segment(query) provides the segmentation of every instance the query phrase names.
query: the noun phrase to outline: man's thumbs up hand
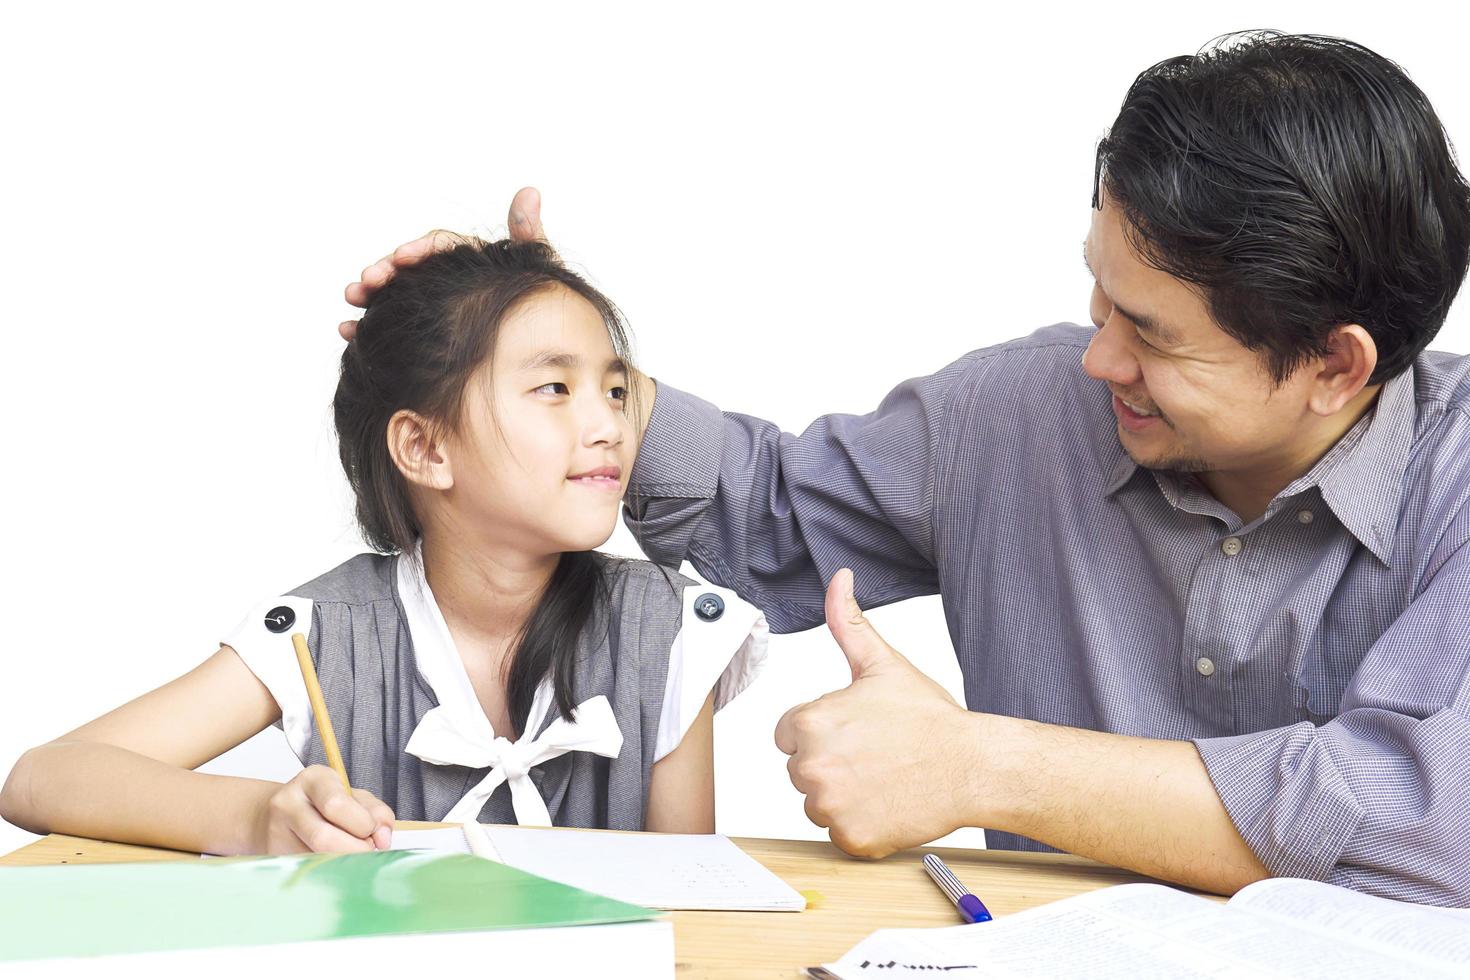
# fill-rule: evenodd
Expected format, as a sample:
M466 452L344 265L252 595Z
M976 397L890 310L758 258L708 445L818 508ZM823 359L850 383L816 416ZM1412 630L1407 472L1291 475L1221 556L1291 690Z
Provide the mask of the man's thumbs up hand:
M843 568L829 581L825 607L828 626L851 666L853 681L848 687L787 711L774 733L778 747L789 756L788 770L794 786L806 796L805 810L816 825L829 828L833 843L852 854L874 857L933 840L967 823L973 791L979 780L976 717L958 705L943 688L922 673L878 635L854 598L852 572Z
M829 629L848 660L854 681L881 673L886 669L914 669L911 664L881 638L865 616L854 597L852 572L845 568L838 571L829 583L825 598L825 614Z

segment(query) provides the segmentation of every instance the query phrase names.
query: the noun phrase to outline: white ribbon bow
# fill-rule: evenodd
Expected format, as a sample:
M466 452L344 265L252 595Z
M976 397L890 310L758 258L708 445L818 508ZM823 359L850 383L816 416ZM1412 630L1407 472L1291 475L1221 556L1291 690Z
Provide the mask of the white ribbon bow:
M423 717L410 739L405 751L426 762L438 765L459 765L474 769L492 766L491 771L442 818L444 822L461 823L476 820L486 801L501 783L509 781L515 818L520 825L550 827L551 821L547 806L528 774L533 767L571 751L585 751L613 759L620 753L623 738L606 696L598 695L578 704L571 720L559 717L534 739L523 738L514 742L500 735L489 742L461 730L444 706L435 707Z

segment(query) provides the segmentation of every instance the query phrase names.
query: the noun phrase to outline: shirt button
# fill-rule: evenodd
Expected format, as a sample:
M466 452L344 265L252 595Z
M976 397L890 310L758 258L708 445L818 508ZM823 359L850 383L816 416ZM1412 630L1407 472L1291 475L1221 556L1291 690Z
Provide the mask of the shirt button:
M1223 540L1220 546L1223 553L1227 556L1235 556L1239 554L1242 548L1242 540L1234 535Z
M719 619L723 614L725 607L723 600L717 595L710 593L705 593L696 598L693 608L696 615L700 620L707 622L713 622Z
M1297 513L1298 522L1304 525L1312 523L1314 516L1312 511L1304 509Z
M278 606L270 610L265 617L264 624L267 630L275 634L283 633L295 623L295 612L290 606Z
M1204 657L1199 657L1195 664L1197 670L1200 675L1207 677L1212 675L1215 670L1215 664L1210 658Z

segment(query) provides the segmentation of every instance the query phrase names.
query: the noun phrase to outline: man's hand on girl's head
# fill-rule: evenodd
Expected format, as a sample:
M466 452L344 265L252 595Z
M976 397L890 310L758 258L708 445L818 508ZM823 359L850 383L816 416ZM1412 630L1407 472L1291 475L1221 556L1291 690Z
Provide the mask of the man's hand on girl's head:
M415 264L426 256L452 247L462 239L455 233L436 228L416 240L400 246L391 253L365 268L360 274L359 280L349 284L344 293L346 301L353 306L365 307L373 293L391 280L397 269ZM507 223L510 238L517 241L545 240L540 218L540 193L533 187L525 187L516 193L509 208ZM339 333L348 342L355 336L358 320L352 319L339 323Z

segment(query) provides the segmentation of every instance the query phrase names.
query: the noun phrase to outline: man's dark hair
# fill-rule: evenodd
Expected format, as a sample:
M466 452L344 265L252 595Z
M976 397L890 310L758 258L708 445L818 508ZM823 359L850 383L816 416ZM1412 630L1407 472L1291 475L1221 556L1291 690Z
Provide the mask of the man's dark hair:
M371 299L354 338L344 350L333 406L341 463L355 496L357 518L365 539L381 552L410 552L422 531L406 482L389 452L387 434L390 419L401 409L413 410L442 431L454 431L461 422L466 391L475 370L493 356L498 332L508 316L528 297L548 289L565 289L586 299L602 317L614 350L632 368L630 344L621 314L608 298L564 265L545 242L483 241L469 237L402 270ZM565 552L518 639L507 679L507 706L518 737L524 730L537 687L544 676L552 676L556 707L562 717L570 718L573 710L572 674L580 636L607 601L607 577L617 560L591 552Z
M1369 383L1379 383L1406 370L1439 330L1470 264L1470 194L1445 131L1425 95L1396 64L1360 45L1332 37L1252 32L1224 37L1198 54L1164 60L1137 76L1113 125L1097 149L1093 207L1101 207L1103 195L1121 210L1129 243L1152 266L1200 288L1215 322L1245 346L1261 353L1278 384L1310 359L1325 355L1331 330L1349 322L1363 325L1377 344L1378 363Z

